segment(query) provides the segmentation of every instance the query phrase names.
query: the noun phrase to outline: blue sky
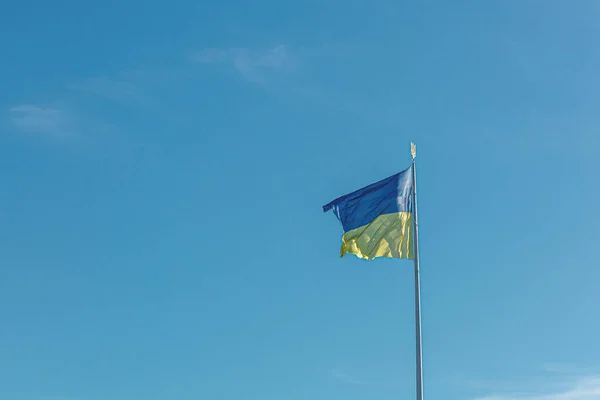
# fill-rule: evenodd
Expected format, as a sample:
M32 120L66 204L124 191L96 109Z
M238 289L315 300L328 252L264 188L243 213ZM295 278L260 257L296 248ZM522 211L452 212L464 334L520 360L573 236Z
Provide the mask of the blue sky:
M334 198L408 167L410 140L418 144L425 398L451 400L600 400L597 242L600 238L598 172L600 168L600 49L600 4L595 1L399 1L245 2L138 1L97 3L34 0L4 3L0 17L0 330L0 398L10 400L185 400L189 399L258 400L346 400L414 398L414 340L412 263L405 260L377 260L369 263L350 257L339 259L340 227L332 214L322 214L321 206Z

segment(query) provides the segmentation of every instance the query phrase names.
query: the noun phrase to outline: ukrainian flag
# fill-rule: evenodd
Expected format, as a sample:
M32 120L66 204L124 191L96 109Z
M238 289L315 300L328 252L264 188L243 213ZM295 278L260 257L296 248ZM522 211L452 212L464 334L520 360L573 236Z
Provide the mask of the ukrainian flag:
M342 237L341 256L348 254L353 254L360 258L368 260L380 257L414 259L413 218L414 203L413 192L413 173L414 164L404 171L339 198L322 207L325 212L332 210L342 225L344 233Z

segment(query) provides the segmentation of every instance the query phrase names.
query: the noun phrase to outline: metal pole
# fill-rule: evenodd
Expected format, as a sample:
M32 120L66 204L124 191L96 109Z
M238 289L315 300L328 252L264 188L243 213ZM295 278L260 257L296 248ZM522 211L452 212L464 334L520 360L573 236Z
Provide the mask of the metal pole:
M420 277L419 262L418 239L418 222L417 199L416 165L415 161L416 155L416 147L412 142L411 144L413 183L414 231L414 264L415 286L415 305L416 349L416 400L423 400L423 384L422 361L422 344L421 321L420 296Z

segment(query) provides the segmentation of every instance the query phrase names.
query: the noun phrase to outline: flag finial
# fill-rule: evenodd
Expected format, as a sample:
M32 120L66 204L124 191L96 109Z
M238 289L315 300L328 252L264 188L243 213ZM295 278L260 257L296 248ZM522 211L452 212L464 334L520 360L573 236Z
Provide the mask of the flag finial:
M411 153L413 160L416 158L416 146L412 141L411 143Z

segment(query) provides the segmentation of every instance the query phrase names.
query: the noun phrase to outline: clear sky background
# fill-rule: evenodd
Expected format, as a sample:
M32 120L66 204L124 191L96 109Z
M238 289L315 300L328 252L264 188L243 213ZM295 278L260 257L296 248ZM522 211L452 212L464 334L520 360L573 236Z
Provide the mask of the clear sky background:
M339 259L341 229L333 214L322 214L321 206L336 197L408 167L410 140L418 144L425 398L445 400L600 400L600 271L598 262L600 185L600 2L587 0L425 1L170 1L31 1L3 1L0 17L0 400L394 400L414 397L414 323L412 262L405 260L377 260L369 263L350 257Z

